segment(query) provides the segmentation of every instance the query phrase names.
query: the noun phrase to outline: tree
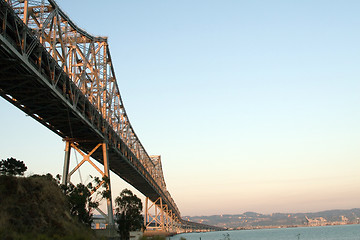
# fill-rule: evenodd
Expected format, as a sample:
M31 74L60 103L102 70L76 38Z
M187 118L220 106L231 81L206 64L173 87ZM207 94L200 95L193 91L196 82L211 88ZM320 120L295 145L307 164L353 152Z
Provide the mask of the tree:
M86 185L80 183L76 185L76 186L70 183L67 185L60 185L60 186L67 198L69 204L70 210L70 214L78 219L82 223L90 227L93 221L93 216L92 212L94 208L98 207L101 200L109 198L111 193L108 187L110 180L108 177L105 176L101 179L95 176L94 180ZM92 197L92 193L97 191L98 189L98 194ZM58 175L56 180L59 184L60 178ZM94 187L93 182L95 185Z
M27 168L23 161L17 160L16 159L11 157L5 160L1 160L0 165L0 175L13 176L20 175L22 176L27 169Z
M82 223L90 227L93 221L92 216L93 218L92 210L98 206L99 202L92 200L91 195L91 185L86 186L80 183L76 185L70 184L66 185L60 185L63 191L67 198L69 204L70 210L70 214L78 219Z
M128 189L124 189L120 194L115 200L116 208L116 221L118 225L118 231L121 237L121 239L128 240L130 231L136 231L140 230L144 227L143 222L143 216L141 215L142 209L142 204L141 200Z

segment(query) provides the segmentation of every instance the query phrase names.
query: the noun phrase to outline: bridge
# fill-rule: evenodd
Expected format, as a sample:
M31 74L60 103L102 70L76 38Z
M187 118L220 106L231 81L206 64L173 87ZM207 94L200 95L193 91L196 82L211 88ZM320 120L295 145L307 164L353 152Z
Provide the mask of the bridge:
M122 101L111 58L107 37L95 37L75 25L53 0L0 0L0 95L15 106L58 135L66 141L62 184L70 182L72 174L85 162L89 162L103 177L110 178L110 170L137 189L146 196L145 209L145 224L148 230L156 230L170 232L224 230L220 228L182 220L179 209L167 189L163 175L160 156L152 156L147 153L131 125ZM109 226L114 226L112 198L107 200L107 214L99 210L104 215ZM73 170L69 171L71 150L78 152L83 156L82 160ZM99 162L105 169L100 169L92 160Z

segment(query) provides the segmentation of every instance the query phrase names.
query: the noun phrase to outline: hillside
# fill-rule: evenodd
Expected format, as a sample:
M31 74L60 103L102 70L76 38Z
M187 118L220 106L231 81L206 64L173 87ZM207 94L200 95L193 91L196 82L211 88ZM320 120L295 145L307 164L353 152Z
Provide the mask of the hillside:
M252 228L275 227L302 226L317 226L360 223L360 208L348 210L332 210L313 213L283 213L263 214L252 212L248 212L236 215L219 215L207 216L185 217L183 218L191 221L222 227L226 227L232 229L245 229Z
M54 180L48 176L19 177L5 176L0 176L0 233L1 239L40 239L44 240L51 239L71 239L77 240L94 239L91 231L80 224L70 216L67 202L62 192Z

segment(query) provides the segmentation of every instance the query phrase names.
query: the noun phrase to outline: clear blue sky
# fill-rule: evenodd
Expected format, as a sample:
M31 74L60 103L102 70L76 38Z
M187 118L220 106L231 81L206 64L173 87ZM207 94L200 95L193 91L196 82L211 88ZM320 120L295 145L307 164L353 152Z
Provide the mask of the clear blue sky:
M149 154L161 154L164 173L168 189L184 215L235 214L250 211L265 213L278 212L307 212L331 209L360 207L360 124L359 104L360 100L360 1L307 0L301 1L216 0L140 1L77 1L63 0L58 3L78 26L95 35L108 36L117 79L125 106L133 126ZM25 161L33 173L62 173L64 143L55 135L2 99L0 103L1 125L0 158L15 157ZM127 185L113 177L114 195ZM84 170L83 179L88 179Z

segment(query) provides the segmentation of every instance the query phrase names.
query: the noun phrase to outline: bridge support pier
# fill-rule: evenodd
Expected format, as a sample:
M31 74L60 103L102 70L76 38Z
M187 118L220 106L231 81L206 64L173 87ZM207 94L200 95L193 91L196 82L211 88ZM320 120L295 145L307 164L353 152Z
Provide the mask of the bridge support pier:
M108 179L107 186L107 190L111 192L108 199L107 197L107 208L108 212L107 216L105 215L107 219L108 224L108 228L114 229L115 226L114 221L113 213L112 198L110 180L110 171L108 151L108 147L106 143L99 143L87 154L80 150L74 142L67 140L66 141L64 165L62 181L62 184L67 185L70 181L71 176L80 168L83 163L88 162L102 175L103 179L95 188L96 189L100 188L105 182L104 178ZM71 147L76 151L81 154L83 158L81 162L69 173L70 159ZM104 172L96 166L90 158L93 153L99 149L101 149L103 158ZM103 216L104 214L99 208L99 211ZM96 190L92 192L93 194Z
M102 143L103 154L104 168L104 175L102 176L106 176L108 179L108 181L107 190L111 192L110 193L109 198L107 198L107 203L108 217L108 221L111 228L113 228L115 227L113 214L112 197L111 191L110 174L109 160L108 151L108 147L106 143Z
M178 220L172 210L169 210L167 205L163 203L162 198L159 197L154 203L146 196L145 205L145 214L144 223L146 230L151 231L160 231L172 233L176 232L178 233L182 230Z
M146 197L145 204L145 214L144 223L145 227L149 230L166 231L165 226L164 215L164 211L163 207L162 200L163 199L159 198L154 202L150 201L148 197ZM149 202L151 203L149 206Z
M66 141L65 154L64 164L63 171L62 183L63 185L67 185L68 183L68 177L70 161L71 144L69 141Z

